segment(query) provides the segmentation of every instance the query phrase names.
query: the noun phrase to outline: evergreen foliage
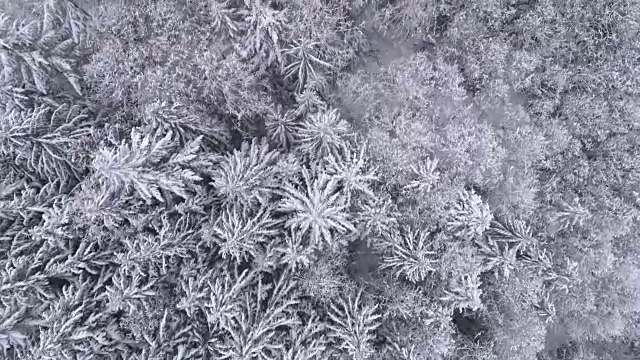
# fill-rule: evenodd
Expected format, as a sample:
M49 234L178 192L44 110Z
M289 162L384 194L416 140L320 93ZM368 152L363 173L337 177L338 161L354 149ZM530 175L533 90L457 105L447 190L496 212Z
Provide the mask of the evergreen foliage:
M332 322L328 327L331 331L331 337L335 338L340 348L348 354L355 360L363 360L368 358L373 354L372 342L374 339L373 331L379 326L378 320L380 315L376 314L376 307L362 303L362 292L361 290L356 293L355 297L350 296L346 299L340 298L334 303L330 304L329 316Z
M431 266L435 261L435 252L429 250L429 243L428 234L422 231L406 230L404 235L396 236L389 240L391 249L389 257L384 257L381 269L389 268L393 269L397 276L402 275L412 282L417 283L425 280L428 274L436 270Z
M281 262L287 265L294 272L298 269L308 268L312 260L314 260L314 247L309 245L305 240L304 236L301 233L294 229L290 233L286 233L284 243L275 250L278 251L282 254Z
M293 184L284 184L284 197L278 209L289 216L286 221L285 226L308 235L311 242L314 246L322 247L325 243L330 246L334 246L338 235L356 231L350 220L347 210L346 200L338 190L338 181L322 174L314 179L310 171L305 169L302 173L302 184L298 187Z
M145 120L153 127L161 128L165 131L172 131L179 136L182 143L184 143L195 140L198 136L203 136L203 140L218 147L225 147L230 137L227 129L221 122L216 119L208 119L204 118L183 104L175 103L171 104L165 101L161 102L157 101L146 106L144 113Z
M357 153L351 154L350 150L339 159L332 157L328 157L327 172L331 177L340 181L343 190L347 195L347 203L355 196L361 195L367 198L374 198L375 195L371 189L371 183L378 178L367 167L365 153L365 148L363 147L358 155Z
M639 303L640 144L638 140L640 5L639 1L495 1L119 0L0 0L0 359L83 359L174 360L203 359L284 360L637 359Z
M3 114L0 131L0 156L7 160L11 159L13 164L12 170L50 182L59 179L63 185L81 179L85 170L86 160L82 158L82 143L90 132L90 124L88 111L80 106L74 105L62 105L56 109L44 104L27 110L14 110Z
M331 65L317 58L314 49L318 44L317 42L312 42L306 39L292 42L295 44L284 52L292 58L292 60L285 68L285 79L290 78L295 76L296 80L296 91L301 93L305 86L308 81L318 82L319 77L314 68L314 66L323 66L331 69Z
M104 148L99 151L94 160L93 165L105 188L127 192L134 189L139 196L148 201L155 199L161 202L165 201L161 191L177 195L186 199L188 196L187 191L196 187L196 183L203 179L188 167L196 160L202 137L198 138L186 145L184 149L177 151L177 143L171 131L164 134L159 129L152 132L143 137L140 129L133 128L131 132L131 142L122 141L117 148L113 149Z
M268 237L277 234L273 226L277 224L271 217L269 209L265 208L261 208L252 215L247 214L247 210L239 210L235 207L231 209L226 209L213 225L211 230L206 233L220 248L219 252L222 258L232 257L239 262L250 257L256 257L258 244L268 241Z
M16 97L23 97L22 92L27 91L35 91L41 94L56 93L49 87L54 86L60 87L61 83L58 78L65 80L78 95L82 95L81 77L78 71L79 59L82 55L82 46L86 39L86 32L85 28L88 24L84 12L70 2L48 1L43 7L43 13L42 20L22 21L12 20L6 15L0 16L0 35L2 41L3 87Z
M315 160L321 159L328 156L340 157L346 150L347 146L344 137L349 131L348 125L339 115L337 109L331 110L322 110L306 117L299 132L296 142L298 150L304 154L313 154L311 158Z
M270 151L267 143L255 140L250 143L244 142L240 148L220 159L217 166L212 172L211 176L212 180L211 185L215 187L225 203L242 205L248 208L256 204L267 205L273 192L276 188L275 180L276 170L274 166L279 154L275 151Z
M459 193L459 200L454 203L450 212L452 219L448 225L456 236L464 238L472 238L480 236L489 228L491 221L493 217L487 204L483 204L482 199L472 191L465 191Z
M283 112L280 106L277 110L272 110L271 112L265 121L265 125L267 133L271 142L284 149L289 149L295 140L301 126L297 116L296 116L295 111L289 110L283 113Z

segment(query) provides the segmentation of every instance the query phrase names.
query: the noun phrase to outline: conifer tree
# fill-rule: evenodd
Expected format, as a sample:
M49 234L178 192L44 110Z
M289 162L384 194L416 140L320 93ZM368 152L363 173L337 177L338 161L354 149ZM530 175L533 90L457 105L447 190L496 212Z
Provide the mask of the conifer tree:
M451 280L450 283L449 289L445 290L446 295L440 299L444 301L451 302L455 308L462 309L470 309L474 311L479 309L483 306L481 296L483 292L481 289L480 270L476 270L471 274L465 274Z
M9 14L0 14L0 358L9 360L108 359L144 360L231 359L261 360L352 359L536 359L555 360L633 357L632 340L638 336L638 234L639 204L638 63L640 5L637 0L620 2L556 1L441 1L173 0L83 1L99 16L93 19L72 0L0 1Z
M313 49L319 44L306 39L302 39L293 42L293 46L285 50L284 53L292 58L292 61L284 68L285 74L285 78L295 77L296 92L301 93L305 88L305 86L308 81L317 81L320 79L314 67L315 66L319 66L328 68L332 68L332 65L318 58L315 50Z
M182 149L178 149L177 142L171 131L164 133L159 129L143 136L142 129L132 129L130 142L122 141L117 148L102 148L94 159L93 165L97 175L104 186L115 191L122 191L126 193L131 190L135 190L140 197L147 201L154 199L161 202L165 202L165 197L162 192L177 195L185 199L189 197L187 191L196 189L198 181L203 179L188 167L196 160L202 137L197 138L188 144Z
M337 109L318 112L306 117L298 136L295 142L299 151L307 157L316 161L325 157L330 156L338 157L346 151L347 145L344 136L348 134L349 130L348 124L339 116Z
M339 180L343 188L347 195L347 202L350 202L353 197L360 194L365 197L373 198L375 196L370 187L370 183L378 179L371 170L367 169L365 153L365 147L363 147L358 154L353 154L348 150L344 155L337 159L332 156L328 157L327 171L330 176Z
M228 130L220 120L214 118L208 119L183 104L156 101L145 106L144 115L144 120L149 122L152 127L165 129L163 131L172 131L180 138L182 145L194 140L199 136L203 136L203 140L213 145L218 148L224 148L229 140L230 136Z
M228 206L214 223L211 229L205 229L205 235L206 239L210 239L218 245L220 255L224 258L232 257L239 262L254 258L258 255L258 245L267 241L278 232L275 229L276 222L271 218L271 211L268 207L260 208L256 211L251 211L245 208L238 208L238 206Z
M297 230L304 234L309 236L311 243L315 246L321 247L325 244L331 246L336 246L337 235L355 231L347 212L346 200L338 190L338 181L320 172L316 178L307 170L303 170L303 178L299 187L292 184L284 184L284 197L278 210L288 215L285 223L286 227Z
M274 65L281 67L283 62L281 48L282 36L287 20L283 12L272 8L269 3L262 0L247 0L239 13L243 16L245 33L241 44L238 45L238 49L241 55L246 58L252 59L256 67L263 69Z
M336 341L341 350L345 352L354 360L364 360L369 358L374 352L373 346L374 332L380 325L379 321L380 315L376 313L378 307L369 305L364 303L362 297L362 290L359 290L355 295L344 298L339 298L334 302L330 304L330 309L328 314L332 322L328 327L331 331L331 335Z
M293 316L294 306L299 302L291 292L294 285L286 274L274 282L273 286L268 286L259 279L253 291L243 294L245 295L237 316L233 317L229 325L226 329L227 335L222 342L214 345L221 359L265 359L272 358L282 347L280 340L280 329L296 326L296 322Z
M324 356L328 346L328 341L325 334L326 326L316 316L312 316L307 320L296 326L290 328L290 333L287 338L287 342L279 357L284 360L297 360L312 359L310 360L320 359Z
M26 101L32 94L40 96L56 95L60 90L64 90L64 85L69 87L78 95L82 95L81 75L79 71L79 61L84 54L89 35L88 28L88 15L71 1L49 0L44 2L42 20L23 21L13 20L3 13L0 17L0 37L2 44L0 51L0 59L2 63L2 102L9 111L14 104L23 108L27 105Z
M454 231L455 236L472 239L481 235L488 229L493 218L488 205L484 203L481 198L472 191L463 190L459 194L459 200L454 203L450 212L451 219L448 224L449 228Z
M82 142L90 133L90 120L88 111L80 106L72 105L64 105L54 108L44 104L27 110L21 110L15 109L0 115L0 157L11 159L13 163L17 165L20 172L19 176L27 176L31 174L44 181L51 182L59 179L62 186L81 179L85 171L86 159L83 159L80 146Z
M279 105L276 109L272 109L266 120L266 130L270 141L277 145L279 148L288 149L291 147L297 136L301 126L297 115L292 110L284 111Z
M388 239L389 247L389 255L383 257L381 269L391 268L397 276L402 276L415 283L423 281L430 273L436 271L432 264L436 262L436 252L430 250L429 242L429 234L423 231L419 231L407 229L401 234L389 234L392 236Z
M315 260L314 251L314 247L309 244L305 239L301 233L294 229L290 230L292 231L286 233L285 238L282 245L281 245L275 250L281 253L281 262L286 265L294 272L299 269L308 268L312 260Z
M226 204L237 204L249 208L258 204L267 205L276 188L275 180L276 170L274 166L279 156L277 151L269 149L267 142L255 139L250 143L245 141L240 148L225 156L220 158L217 165L211 175L212 180L211 184L215 187L218 194Z

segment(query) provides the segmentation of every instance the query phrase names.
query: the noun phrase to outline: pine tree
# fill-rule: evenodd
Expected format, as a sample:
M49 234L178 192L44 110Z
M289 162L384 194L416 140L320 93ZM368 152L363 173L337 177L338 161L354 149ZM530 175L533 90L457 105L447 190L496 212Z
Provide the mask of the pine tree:
M63 197L58 190L59 186L59 182L49 183L41 187L36 184L28 185L23 181L12 183L6 182L1 185L6 185L4 196L0 196L0 233L2 233L0 245L1 252L0 259L2 259L6 256L16 256L21 252L33 247L34 244L31 236L26 236L33 227L42 223L46 212L56 203L62 201Z
M147 299L157 295L155 288L155 280L148 281L143 278L139 272L135 271L129 272L123 268L118 268L113 275L112 285L106 287L104 295L107 299L107 309L112 312L116 312L123 311L129 315L138 310L143 302Z
M319 81L319 76L313 66L319 65L328 68L333 68L331 64L319 59L315 47L320 43L311 41L307 39L302 39L300 40L294 40L293 45L284 51L285 54L292 58L292 60L284 69L285 75L285 79L295 77L296 92L301 93L304 89L308 81Z
M279 106L275 109L271 109L271 111L267 117L265 126L270 141L280 148L286 150L291 147L296 138L301 126L297 116L294 111L290 110L283 113L281 106Z
M130 207L131 196L123 196L112 189L101 186L100 179L93 177L84 179L73 196L73 204L78 214L82 214L82 219L89 224L98 224L114 231L125 223L126 219L130 219L136 217L136 210Z
M364 360L369 358L374 352L372 343L375 337L374 331L380 326L379 319L380 315L376 314L377 306L366 305L362 301L362 290L359 290L355 297L349 296L346 299L342 297L331 303L328 313L331 323L328 327L330 330L330 336L334 338L341 350L355 360Z
M438 159L433 160L429 159L423 164L421 163L418 167L412 166L411 169L413 173L414 179L407 185L403 188L410 190L415 190L421 193L427 192L431 191L440 178L440 173L436 169L438 165Z
M460 276L450 281L449 289L445 290L446 295L440 299L446 302L450 302L455 308L462 310L467 309L474 311L479 309L483 306L481 298L482 292L480 288L482 284L480 277L480 270L478 269L473 273Z
M225 204L236 204L249 208L258 204L267 205L276 188L275 181L276 169L274 165L278 159L279 155L278 151L271 151L266 141L259 141L255 139L250 143L244 142L239 150L235 150L221 158L211 175L213 185Z
M296 270L307 268L310 266L311 261L315 259L314 252L315 249L307 243L301 233L294 229L293 229L286 233L283 243L276 250L282 255L281 263L286 264L292 272L296 272Z
M245 33L241 44L237 46L241 55L246 58L252 59L255 65L261 69L265 69L271 66L276 65L281 66L283 62L281 48L282 34L286 26L287 19L283 11L276 10L271 7L269 3L265 3L261 0L246 0L245 3L246 8L238 12L243 16Z
M206 282L209 288L204 298L202 310L206 316L207 322L211 327L224 329L233 325L233 318L239 314L243 299L242 294L248 290L249 285L253 282L255 274L246 270L240 274L236 275L230 272L225 272L221 274L216 274L215 278L210 279Z
M222 149L230 139L230 135L225 125L217 119L204 117L183 104L174 102L161 101L156 101L145 106L144 113L144 120L154 128L161 128L165 131L173 131L180 138L182 145L194 140L199 136L203 136L203 141Z
M189 262L185 268L193 272L179 278L178 300L175 305L177 309L184 312L188 319L198 319L203 317L210 328L217 331L227 328L233 324L233 318L238 315L243 304L244 295L254 285L256 272L247 270L241 271L229 270L221 266L202 272L194 272L201 268L200 264Z
M540 317L544 319L545 323L552 323L557 320L556 309L550 297L550 292L546 292L541 298L538 304L534 305L535 309Z
M94 297L95 289L91 281L86 280L74 285L64 287L61 294L53 301L39 309L40 317L36 323L38 327L37 335L30 338L25 358L33 358L51 360L65 358L87 358L105 356L119 346L118 331L113 321L108 318L107 313L99 300Z
M278 232L274 226L278 223L272 219L271 213L271 209L263 207L253 211L237 206L228 206L222 212L220 216L211 227L210 229L205 229L204 238L213 241L219 248L220 255L225 259L230 257L238 262L255 258L258 254L259 249L258 245L267 241Z
M591 216L590 212L579 203L577 199L574 199L573 204L562 202L559 207L559 211L552 217L552 221L556 222L559 226L561 230L567 229L571 229L582 226Z
M286 338L286 342L278 358L284 360L307 360L324 359L325 353L328 346L327 338L325 334L326 326L319 320L317 316L311 316L307 321L302 321L296 326L290 328L290 332Z
M401 215L397 210L394 204L386 193L385 195L378 195L370 199L366 199L360 206L357 218L358 223L358 227L361 233L361 236L365 238L369 246L373 245L376 247L385 247L384 237L392 233L398 226L398 220Z
M327 173L332 177L339 180L347 197L348 204L354 196L360 194L369 198L376 197L370 188L370 183L378 179L373 173L374 172L367 169L365 153L365 147L363 146L358 154L353 154L348 150L344 155L337 159L330 155L327 160Z
M32 174L42 180L49 182L60 180L62 185L81 179L85 170L85 162L80 151L81 142L90 134L90 124L88 111L79 106L63 105L57 108L53 108L47 105L41 105L28 110L13 110L0 115L0 158L11 159L20 172L19 176L28 176Z
M134 128L131 132L131 142L122 141L117 148L102 148L95 157L93 164L94 169L103 186L113 191L122 191L127 193L133 188L141 198L147 201L154 199L161 202L166 200L161 191L169 194L174 194L186 199L189 191L197 188L196 183L202 179L190 168L190 164L196 160L202 138L198 137L181 149L177 149L177 142L171 131L164 134L161 130L157 129L143 137L142 129Z
M150 324L148 321L137 325L142 327L139 339L135 344L143 349L138 353L130 352L132 359L165 359L169 358L179 360L194 359L204 357L204 351L194 339L193 332L190 325L185 322L183 318L179 316L173 311L165 307L159 310L154 308L143 310L154 314L153 320ZM126 351L120 351L121 356L127 353Z
M346 152L347 144L344 138L349 132L348 124L341 118L336 109L328 111L323 111L309 115L304 120L296 142L297 148L303 155L313 160L317 160L322 159L327 156L339 157Z
M488 204L483 203L482 199L472 191L464 190L459 193L459 199L453 205L449 213L451 219L448 224L449 229L454 232L455 236L471 239L481 236L490 226L493 216L489 208Z
M0 37L2 45L0 49L0 57L3 67L2 72L3 104L10 106L16 101L17 106L25 107L27 98L26 94L33 92L42 95L56 94L56 90L51 88L62 84L61 80L68 84L78 95L82 94L81 76L78 70L79 61L83 54L88 32L86 27L88 15L70 1L49 0L44 3L42 20L35 20L28 22L11 21L6 15L0 15Z
M537 243L536 239L533 237L531 227L524 222L526 221L508 218L504 222L493 221L489 230L489 234L496 240L513 243L520 248L525 248Z
M258 280L256 287L251 291L244 294L244 300L237 316L232 318L230 324L226 327L227 335L224 340L214 345L220 359L248 360L255 359L270 359L282 350L281 335L284 330L298 325L294 315L294 308L298 301L292 293L294 285L289 276L285 273L270 286L264 284L262 279Z
M325 243L330 246L335 246L336 234L345 234L356 230L350 221L347 209L346 200L338 190L338 182L321 173L314 179L308 170L303 170L303 182L300 189L292 184L284 184L284 198L281 202L278 210L288 215L284 226L297 230L310 237L311 243L315 246L321 246Z
M487 236L486 240L476 240L476 243L479 247L479 251L485 260L485 266L487 270L494 270L496 274L500 271L505 278L508 279L510 275L517 267L516 260L518 248L514 246L511 246L507 243L499 243L491 237Z
M228 37L233 38L237 37L242 27L242 25L238 19L239 11L229 5L229 1L208 0L200 4L203 8L204 6L208 12L211 19L211 25L216 32Z
M318 93L315 89L309 89L309 85L307 88L299 94L295 94L296 104L297 102L297 107L295 112L297 116L305 117L310 114L318 112L322 110L326 109L327 105L320 97Z
M153 229L153 233L140 233L122 240L121 250L114 254L115 259L124 270L138 273L144 276L158 277L167 275L173 266L177 266L181 260L189 257L189 251L196 248L198 234L195 229L189 227L193 224L174 222L170 220L170 216L167 212L158 214L151 214L144 221L150 229ZM156 224L156 218L160 218L160 224ZM93 253L98 255L98 250Z
M435 271L434 265L437 261L436 252L430 250L429 238L429 234L424 231L406 229L401 235L397 234L390 234L388 241L390 249L388 251L389 255L384 255L381 269L392 268L396 276L404 276L410 281L416 283L423 281L431 273Z

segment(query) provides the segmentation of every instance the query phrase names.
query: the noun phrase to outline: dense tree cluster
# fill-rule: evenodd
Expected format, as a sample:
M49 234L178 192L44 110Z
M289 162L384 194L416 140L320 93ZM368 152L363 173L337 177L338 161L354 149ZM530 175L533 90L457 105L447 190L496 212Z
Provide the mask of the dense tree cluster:
M640 0L394 0L33 0L0 2L0 359L84 359L375 360L516 359L529 360L638 359L640 351Z

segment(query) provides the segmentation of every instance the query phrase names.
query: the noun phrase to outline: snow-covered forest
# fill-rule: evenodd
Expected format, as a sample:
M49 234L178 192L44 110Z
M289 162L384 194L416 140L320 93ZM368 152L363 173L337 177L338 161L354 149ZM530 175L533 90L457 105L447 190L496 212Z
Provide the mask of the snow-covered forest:
M15 360L629 360L640 358L640 0L0 0L0 359Z

